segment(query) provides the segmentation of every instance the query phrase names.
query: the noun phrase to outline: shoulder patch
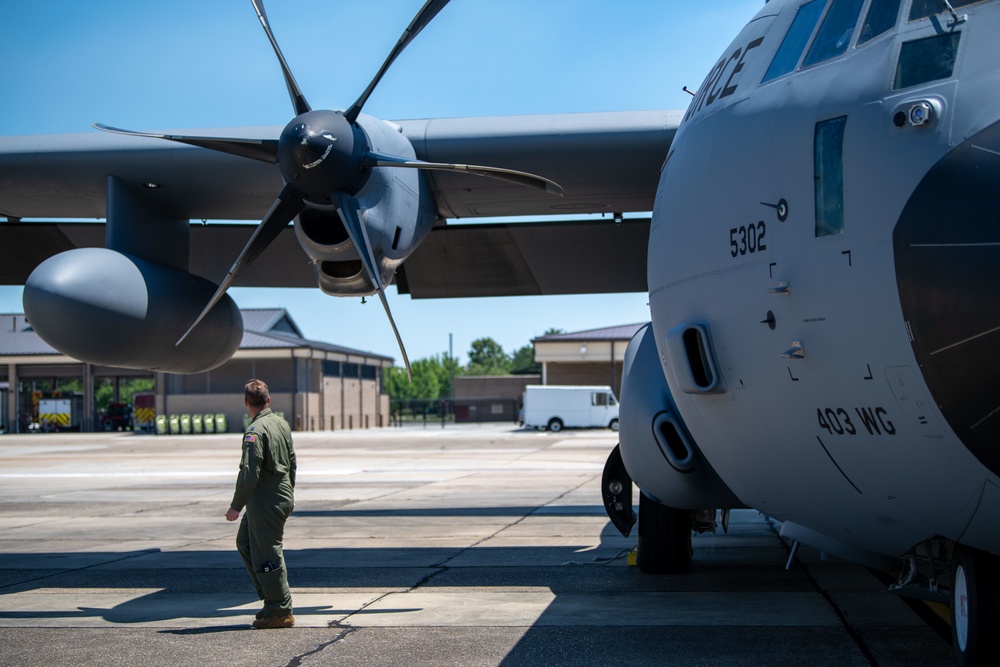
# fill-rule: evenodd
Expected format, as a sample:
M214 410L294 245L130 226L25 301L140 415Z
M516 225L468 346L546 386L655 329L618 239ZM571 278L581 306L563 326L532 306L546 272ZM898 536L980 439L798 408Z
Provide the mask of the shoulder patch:
M248 442L253 443L255 442L256 438L255 434L251 433L247 433L244 438L244 442Z

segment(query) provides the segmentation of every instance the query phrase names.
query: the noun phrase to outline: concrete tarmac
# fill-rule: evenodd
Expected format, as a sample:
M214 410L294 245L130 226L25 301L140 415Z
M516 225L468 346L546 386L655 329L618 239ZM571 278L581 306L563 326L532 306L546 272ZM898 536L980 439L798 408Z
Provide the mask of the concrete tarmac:
M951 665L949 642L865 568L830 560L803 546L793 570L785 571L788 549L769 520L753 511L733 512L728 534L695 536L694 570L686 575L649 576L626 564L636 537L622 538L604 516L599 489L602 465L617 439L611 431L569 431L553 434L522 430L510 425L435 426L294 435L299 464L296 509L286 526L285 549L297 625L287 630L251 630L250 624L259 604L233 545L237 526L225 521L239 459L240 435L163 436L84 434L0 436L0 665L504 665L837 665Z

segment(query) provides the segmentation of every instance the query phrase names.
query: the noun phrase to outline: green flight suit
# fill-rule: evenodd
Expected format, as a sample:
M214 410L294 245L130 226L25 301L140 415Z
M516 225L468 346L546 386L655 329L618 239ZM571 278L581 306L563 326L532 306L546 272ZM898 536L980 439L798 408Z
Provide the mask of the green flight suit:
M256 415L244 434L241 464L231 508L237 511L246 508L239 527L236 544L245 566L250 575L259 598L264 601L264 616L282 616L293 613L282 547L284 525L294 506L293 494L296 471L296 461L289 424L266 407Z

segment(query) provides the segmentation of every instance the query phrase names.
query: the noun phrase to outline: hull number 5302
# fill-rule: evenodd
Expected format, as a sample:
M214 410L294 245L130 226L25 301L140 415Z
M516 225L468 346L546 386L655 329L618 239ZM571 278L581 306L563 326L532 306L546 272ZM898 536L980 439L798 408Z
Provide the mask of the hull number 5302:
M766 250L765 238L766 232L766 225L762 220L754 224L731 228L730 231L730 240L731 256L735 258L741 256Z

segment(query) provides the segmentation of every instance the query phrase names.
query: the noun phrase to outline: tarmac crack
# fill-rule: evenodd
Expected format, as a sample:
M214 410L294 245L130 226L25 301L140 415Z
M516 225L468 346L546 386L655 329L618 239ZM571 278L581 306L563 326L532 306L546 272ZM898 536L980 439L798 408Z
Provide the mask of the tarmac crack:
M329 647L334 645L346 639L351 633L355 632L360 628L341 626L338 621L331 622L331 628L338 628L342 631L329 641L321 643L311 650L292 658L286 665L286 667L300 667L305 659L318 654L324 651Z
M431 567L442 568L437 572L428 575L406 592L409 592L418 588L448 569L447 564L465 553L479 546L533 516L546 507L585 486L593 482L596 477L592 477L565 491L549 501L514 521L499 528L492 533L463 548Z
M798 563L800 569L816 590L833 610L839 621L870 667L879 667L878 661L871 649L868 645L861 630L851 624L844 612L829 593L823 589L806 566L802 563ZM775 522L768 517L768 524L786 550L791 554L791 549L785 539L781 538L775 526Z
M346 621L354 616L363 612L370 607L392 595L411 593L423 587L436 577L449 570L448 563L505 531L517 525L552 503L561 499L573 492L592 482L596 478L591 478L560 494L545 504L535 509L521 517L499 528L490 534L459 550L430 567L436 570L428 574L403 591L390 591L376 597L345 616L339 621L332 622L330 627L343 627L351 631L359 628L342 626ZM329 645L337 641L336 639L323 645ZM293 663L297 665L301 663Z

